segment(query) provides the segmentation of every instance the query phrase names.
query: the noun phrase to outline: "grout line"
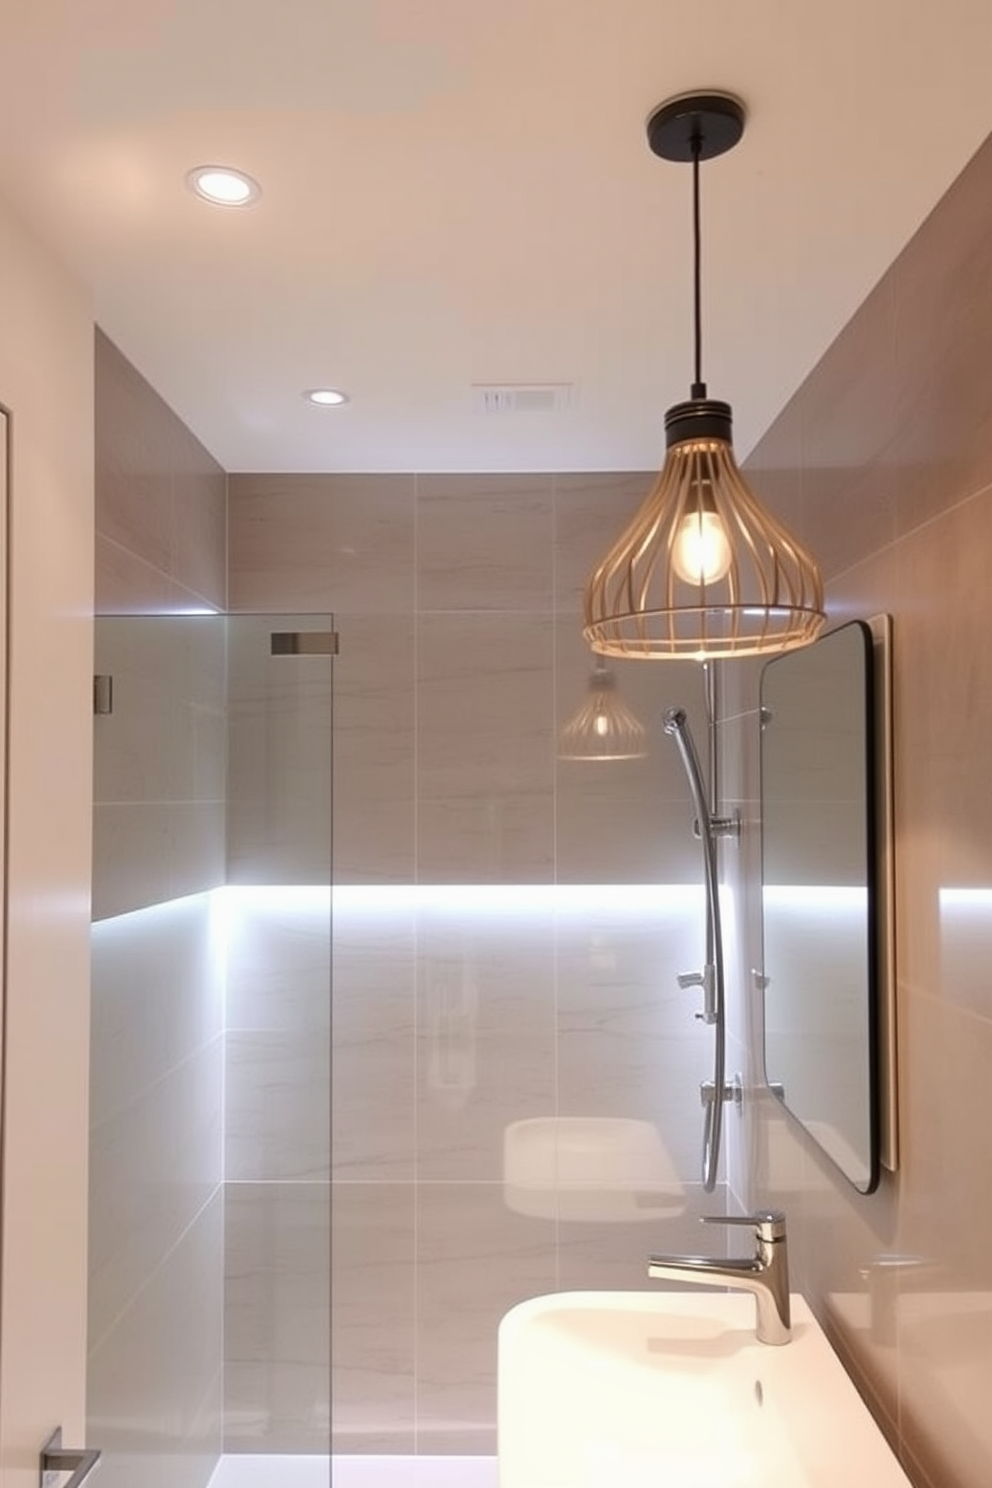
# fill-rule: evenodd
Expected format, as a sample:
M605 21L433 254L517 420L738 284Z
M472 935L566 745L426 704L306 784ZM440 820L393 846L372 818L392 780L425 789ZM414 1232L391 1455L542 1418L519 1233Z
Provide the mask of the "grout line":
M97 1340L87 1342L87 1357L90 1358L102 1348L112 1334L169 1263L185 1240L203 1217L211 1205L219 1196L223 1197L224 1184L218 1182L185 1226L172 1244L107 1325Z
M171 1080L209 1052L214 1046L219 1044L221 1053L222 1079L221 1101L223 1102L223 1068L225 1052L224 1032L221 1028L212 1033L206 1040L190 1049L185 1055L134 1094L128 1101L115 1107L90 1126L89 1133L90 1143L99 1134L139 1108L154 1094L158 1092ZM223 1115L224 1107L222 1102L220 1109Z

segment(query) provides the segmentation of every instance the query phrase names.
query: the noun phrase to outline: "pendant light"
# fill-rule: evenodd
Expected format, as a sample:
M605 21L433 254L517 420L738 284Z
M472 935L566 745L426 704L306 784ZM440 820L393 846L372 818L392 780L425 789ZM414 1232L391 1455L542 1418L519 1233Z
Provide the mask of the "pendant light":
M592 675L589 680L587 698L560 732L558 754L561 759L599 761L637 759L647 755L647 733L645 728L624 703L617 692L615 677L601 657L597 657Z
M594 651L605 655L654 659L738 657L791 650L814 641L824 619L822 582L816 561L796 539L764 509L748 487L733 456L731 405L709 398L702 377L701 328L700 163L730 150L743 135L745 113L740 101L727 94L687 93L662 104L647 120L650 149L663 159L692 164L693 202L695 374L688 400L670 407L665 416L667 455L659 478L631 522L589 578L584 596L584 634Z

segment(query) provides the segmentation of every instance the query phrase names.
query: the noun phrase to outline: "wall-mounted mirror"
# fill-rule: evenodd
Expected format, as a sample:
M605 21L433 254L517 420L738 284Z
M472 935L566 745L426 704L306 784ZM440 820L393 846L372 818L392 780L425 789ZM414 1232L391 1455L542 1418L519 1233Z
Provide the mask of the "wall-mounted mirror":
M861 1193L877 1187L880 1165L896 1166L892 1046L891 901L888 618L869 623L856 621L834 630L811 646L767 662L761 682L761 753L763 966L766 1076L771 1089Z

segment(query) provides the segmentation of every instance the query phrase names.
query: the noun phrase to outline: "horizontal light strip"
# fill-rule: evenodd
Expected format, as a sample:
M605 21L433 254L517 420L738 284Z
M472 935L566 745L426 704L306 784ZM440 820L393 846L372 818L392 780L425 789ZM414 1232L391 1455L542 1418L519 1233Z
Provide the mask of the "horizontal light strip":
M838 911L864 911L867 907L868 898L867 889L863 886L809 885L771 885L762 886L762 900L764 907L771 909L800 909L806 913L816 912L831 913Z
M225 885L205 894L216 934L230 933L240 914L300 915L305 918L333 915L337 917L390 916L401 914L429 914L436 917L530 919L546 918L627 919L675 918L702 911L704 899L702 886L691 884L573 885L462 884L456 885L352 885L335 887L308 885ZM165 912L190 900L172 900L98 922L106 925L128 920L137 915Z
M939 902L941 911L948 909L968 909L987 912L992 912L992 888L967 888L947 887L939 889Z

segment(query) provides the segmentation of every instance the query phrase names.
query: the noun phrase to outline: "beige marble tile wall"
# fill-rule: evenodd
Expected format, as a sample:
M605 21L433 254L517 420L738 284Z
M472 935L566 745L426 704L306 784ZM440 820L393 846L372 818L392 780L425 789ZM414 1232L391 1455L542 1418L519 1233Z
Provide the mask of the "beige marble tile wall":
M649 476L241 476L230 477L230 601L234 611L334 611L342 643L335 669L333 1110L332 1114L334 1446L343 1451L493 1451L495 1336L499 1316L521 1297L560 1286L643 1285L647 1249L691 1247L700 1208L698 1082L709 1074L710 1035L692 1019L695 1001L675 988L675 975L700 960L699 857L678 758L659 728L665 706L687 704L703 739L702 681L695 666L622 668L621 693L650 729L649 758L604 766L556 759L556 731L584 700L592 661L580 637L579 602L586 573L648 488ZM270 1362L236 1404L246 1420L291 1414L292 1331L247 1286L242 1291L236 1326ZM568 1178L569 1142L617 1140L620 1132L649 1150L610 1154L635 1172L621 1191L589 1193ZM539 1164L528 1185L503 1184L508 1147ZM246 1214L275 1201L256 1173L236 1195ZM259 1249L259 1230L246 1226L237 1244ZM273 1230L270 1259L289 1254Z
M734 1180L742 1203L783 1201L789 1213L796 1281L825 1320L873 1400L915 1482L928 1488L984 1488L992 1459L988 1387L992 1366L992 1182L985 1107L992 1078L992 992L988 972L992 927L992 811L987 785L992 699L992 382L988 376L992 347L992 144L985 145L848 325L749 460L755 484L818 552L826 570L830 608L836 619L888 611L894 623L898 1020L901 1163L870 1198L857 1195L793 1126L757 1093L734 1147ZM756 673L726 669L722 737L725 791L744 808L748 835L741 858L727 860L739 937L736 959L736 1045L756 1078L759 1011L745 975L760 955ZM925 1265L901 1270L873 1264L889 1254L923 1258Z
M226 473L112 342L97 328L95 342L96 490L96 613L168 613L224 609L226 594Z
M221 1445L223 1277L221 1158L222 1018L220 969L214 962L211 912L202 891L224 880L224 657L220 622L187 618L126 620L122 616L219 609L226 595L226 475L104 336L96 334L96 588L98 620L98 667L116 675L114 715L95 719L96 741L92 1018L89 1363L89 1435L106 1447L101 1476L107 1484L200 1488L208 1481Z
M97 755L113 765L95 780L94 843L94 911L97 918L200 890L223 881L224 791L223 651L203 642L207 632L187 631L184 646L177 620L170 629L106 627L97 634L98 669L117 669L116 715L97 721ZM96 610L98 615L169 615L223 609L226 596L226 475L172 411L99 330L95 342L96 459Z

